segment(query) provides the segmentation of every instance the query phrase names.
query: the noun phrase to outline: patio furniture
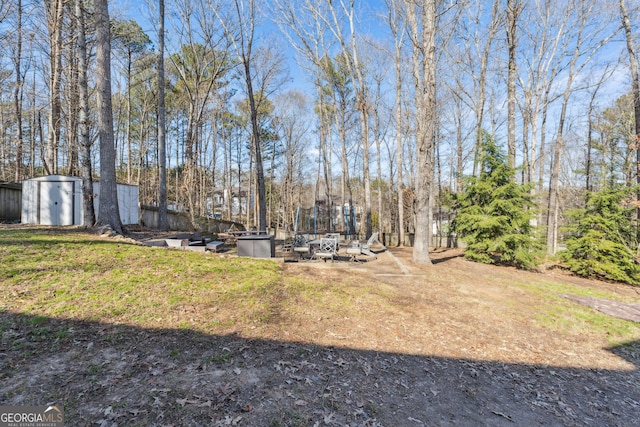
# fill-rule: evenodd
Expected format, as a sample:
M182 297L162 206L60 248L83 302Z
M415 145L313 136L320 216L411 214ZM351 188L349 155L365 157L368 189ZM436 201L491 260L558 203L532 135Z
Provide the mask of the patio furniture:
M275 257L275 244L273 235L265 234L247 234L237 237L237 252L238 256L243 256L257 258L271 258Z
M334 260L334 257L337 253L338 245L338 241L334 238L321 238L319 248L314 252L313 257L316 259L321 259L326 262L328 258L329 259Z
M213 241L206 244L206 251L211 251L216 253L222 250L224 246L224 242L220 241Z
M308 240L305 236L301 235L295 235L292 242L292 249L295 254L296 252L301 259L305 259L309 260L313 257L313 253L312 248Z
M351 246L346 249L346 253L351 256L351 261L357 261L357 255L365 255L375 257L377 258L376 254L371 251L371 247L378 239L379 232L374 232L366 242L362 242L358 241L353 242Z

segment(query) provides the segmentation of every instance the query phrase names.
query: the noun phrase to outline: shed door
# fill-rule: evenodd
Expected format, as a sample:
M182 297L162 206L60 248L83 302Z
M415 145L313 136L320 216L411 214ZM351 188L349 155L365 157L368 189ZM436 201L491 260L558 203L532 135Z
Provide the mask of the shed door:
M47 225L73 225L74 221L73 212L74 205L73 190L73 182L41 182L40 195L40 224Z

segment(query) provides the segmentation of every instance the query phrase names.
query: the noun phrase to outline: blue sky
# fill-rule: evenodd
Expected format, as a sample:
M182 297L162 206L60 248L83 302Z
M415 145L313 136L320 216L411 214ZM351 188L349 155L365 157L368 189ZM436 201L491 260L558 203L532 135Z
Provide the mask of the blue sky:
M134 19L149 36L155 45L157 39L155 28L151 20L151 13L149 9L148 2L155 7L158 0L111 0L110 5L110 11L112 18L127 19ZM295 88L309 93L312 89L305 70L296 62L295 52L281 33L278 27L267 19L263 19L264 24L258 31L264 37L273 37L282 40L282 46L286 51L289 73L292 80L287 89ZM386 8L384 0L366 0L357 5L359 14L357 20L358 30L366 34L371 34L379 37L381 33L386 32L387 28L376 19L376 15ZM168 21L170 12L169 1L167 1L165 16ZM169 31L168 23L165 28Z

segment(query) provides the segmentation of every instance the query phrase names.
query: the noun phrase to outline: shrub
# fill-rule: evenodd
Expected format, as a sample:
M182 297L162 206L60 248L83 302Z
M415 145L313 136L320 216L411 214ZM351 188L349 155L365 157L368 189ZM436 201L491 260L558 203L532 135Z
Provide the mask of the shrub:
M640 284L640 266L634 262L634 249L637 245L636 231L633 218L635 209L630 202L634 189L629 187L615 186L601 191L588 194L586 208L572 211L569 216L572 224L567 228L570 233L566 242L568 248L559 254L565 265L576 274L587 277L595 277L635 284Z

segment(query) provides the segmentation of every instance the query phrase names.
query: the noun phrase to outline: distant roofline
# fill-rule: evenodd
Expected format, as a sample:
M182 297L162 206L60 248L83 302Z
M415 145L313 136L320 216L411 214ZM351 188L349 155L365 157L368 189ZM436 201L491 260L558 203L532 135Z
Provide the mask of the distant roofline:
M33 181L31 180L40 181L53 181L57 178L60 178L69 180L82 180L82 177L73 176L60 174L51 174L49 175L44 175L27 179L23 181ZM120 182L116 182L116 184L130 186L135 187L139 186L135 184L131 184ZM95 183L100 183L100 179L93 179L92 182Z

